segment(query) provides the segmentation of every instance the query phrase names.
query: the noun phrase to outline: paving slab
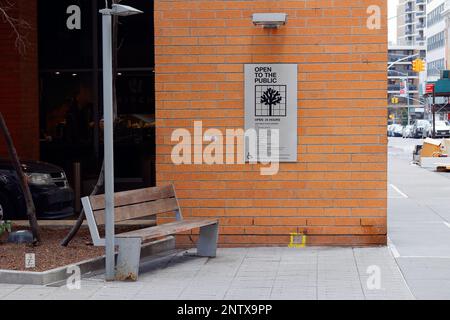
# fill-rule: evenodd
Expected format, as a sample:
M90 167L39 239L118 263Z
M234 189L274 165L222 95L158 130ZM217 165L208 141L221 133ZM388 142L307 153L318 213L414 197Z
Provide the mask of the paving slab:
M365 299L406 298L408 289L398 268L388 248L307 248L302 249L280 248L248 248L244 250L228 249L221 249L219 258L213 259L185 257L182 251L162 261L147 262L153 265L144 266L145 272L141 273L138 282L104 282L102 274L81 281L81 290L69 290L65 287L22 286L0 285L1 299L62 299L73 300L136 299L140 300L181 299L247 300L286 299L290 300L303 299ZM367 277L363 274L367 265L374 263L381 266L384 273L384 291L368 293L365 288ZM275 258L270 258L271 249L275 252ZM225 261L225 266L221 266L220 260Z

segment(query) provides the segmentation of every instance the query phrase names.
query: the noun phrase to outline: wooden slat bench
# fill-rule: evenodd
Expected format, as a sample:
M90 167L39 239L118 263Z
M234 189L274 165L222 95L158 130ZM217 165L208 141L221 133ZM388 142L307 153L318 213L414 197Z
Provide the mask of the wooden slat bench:
M218 219L204 219L200 220L184 219L181 212L173 185L150 188L115 193L114 197L115 215L115 222L153 216L164 213L174 212L176 221L155 226L140 229L115 235L115 243L119 248L116 270L116 280L137 280L139 268L140 253L142 244L151 240L178 233L200 228L200 233L197 245L197 256L215 257L218 237ZM105 246L105 240L100 237L98 226L105 223L105 203L104 194L82 198L82 202L94 246Z

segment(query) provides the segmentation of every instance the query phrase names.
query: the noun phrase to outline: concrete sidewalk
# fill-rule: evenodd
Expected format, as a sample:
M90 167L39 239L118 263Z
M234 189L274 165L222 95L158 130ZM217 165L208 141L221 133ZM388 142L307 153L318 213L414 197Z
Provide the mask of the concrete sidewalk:
M450 193L450 174L441 174L410 165L413 147L419 140L390 138L389 143L389 227L390 247L364 248L339 248L311 247L295 249L287 248L257 248L219 249L217 258L213 259L187 257L180 252L145 265L146 272L141 273L139 281L135 283L124 282L104 283L102 276L82 280L81 290L69 290L66 286L58 287L25 286L0 284L0 299L234 299L241 300L264 299L435 299L450 299L450 203L447 198ZM370 290L367 283L373 271L380 269L380 289Z
M217 258L212 259L188 257L181 252L152 262L146 265L147 272L141 273L138 283L122 282L104 283L102 276L82 280L81 290L69 290L66 286L52 287L5 285L0 284L0 299L202 299L233 299L237 300L268 299L305 299L309 300L322 299L414 299L411 294L388 248L379 246L378 248L305 248L301 249L281 248L255 248L219 249ZM369 276L368 269L371 265L380 270L380 288L370 290L367 284Z

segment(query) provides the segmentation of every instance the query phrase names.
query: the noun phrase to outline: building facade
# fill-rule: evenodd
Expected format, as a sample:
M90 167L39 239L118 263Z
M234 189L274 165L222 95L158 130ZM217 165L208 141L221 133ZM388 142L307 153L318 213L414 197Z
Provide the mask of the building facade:
M387 34L385 0L357 1L284 1L258 0L252 1L198 0L184 1L162 0L130 0L125 2L148 13L134 22L132 17L123 19L119 28L123 38L117 71L120 123L125 124L115 139L122 142L117 148L127 168L145 167L142 172L118 171L128 178L144 174L154 159L155 181L159 186L173 182L185 217L212 217L220 219L220 246L288 245L300 239L308 245L379 245L387 242L386 71ZM34 47L24 56L15 53L13 38L5 25L0 24L0 47L2 70L9 68L16 82L1 76L0 105L22 155L49 160L58 150L47 142L67 138L67 122L55 121L68 103L75 103L87 118L80 122L86 130L87 144L77 144L79 153L101 157L102 143L100 75L101 66L98 60L98 9L105 2L63 1L50 18L38 8L47 0L31 1L17 0L19 15L32 14ZM176 129L185 129L194 136L200 135L199 151L209 145L203 133L208 129L224 130L245 128L244 67L248 64L288 64L297 66L297 129L289 133L297 137L297 161L279 163L279 173L271 176L260 175L261 164L174 164L172 154L175 144L172 135ZM287 24L277 29L265 29L252 23L252 13L284 13L288 15ZM136 130L154 127L154 149L135 137L153 137ZM72 5L77 5L87 20L78 30ZM370 23L372 7L380 22L372 27ZM195 234L184 234L177 239L187 244ZM194 133L194 122L202 121L203 131ZM91 163L93 158L81 158L82 163ZM30 130L26 121L34 123ZM59 136L61 127L66 135Z
M424 46L426 39L425 29L426 27L426 23L427 3L439 0L400 0L397 9L397 45L418 46Z
M427 10L427 16L428 18L426 31L427 43L427 81L436 81L440 76L440 71L447 68L446 49L446 24L443 13L445 8L446 0L434 0L428 1Z
M438 80L441 76L442 70L447 70L449 67L449 48L450 42L448 29L450 25L449 21L450 15L450 1L446 0L430 0L427 9L427 14L428 20L426 32L427 40L427 75L426 82L432 82ZM450 119L450 115L447 108L444 107L447 103L447 100L439 97L435 100L438 105L437 120L446 120ZM432 116L430 111L427 117L431 120ZM432 104L430 100L428 104Z
M386 65L387 40L385 23L380 29L368 30L365 17L369 6L375 4L381 8L383 18L386 14L386 1L343 1L339 7L329 1L173 1L157 0L155 4L155 36L157 135L157 179L160 184L174 181L185 213L193 217L217 217L221 219L221 245L285 245L289 243L291 233L306 234L310 244L383 244L386 240ZM192 131L193 121L202 119L204 128L242 128L244 124L244 63L293 63L298 65L298 133L298 157L297 163L280 163L280 173L270 178L260 176L259 165L188 165L174 166L171 161L171 133L177 128L186 128ZM283 12L288 14L288 24L277 30L263 29L252 24L251 15L258 12Z

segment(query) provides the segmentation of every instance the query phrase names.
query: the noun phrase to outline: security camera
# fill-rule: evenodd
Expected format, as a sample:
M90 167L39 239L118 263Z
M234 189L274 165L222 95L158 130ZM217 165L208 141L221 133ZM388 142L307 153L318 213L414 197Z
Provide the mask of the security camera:
M254 14L253 15L253 24L257 26L262 26L265 28L277 28L287 23L287 16L289 16L285 13L256 13Z

